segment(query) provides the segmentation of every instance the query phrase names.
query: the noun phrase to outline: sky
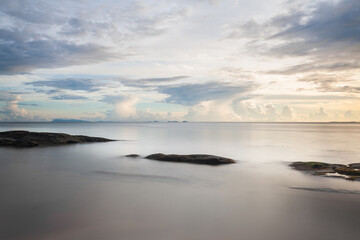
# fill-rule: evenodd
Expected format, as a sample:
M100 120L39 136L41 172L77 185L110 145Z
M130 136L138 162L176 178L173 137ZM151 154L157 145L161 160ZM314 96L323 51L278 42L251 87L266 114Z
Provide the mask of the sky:
M197 121L205 122L274 121L320 122L325 121L360 121L360 0L354 0L146 0L78 0L74 1L10 0L0 0L0 121L50 121L54 119L79 119L91 121Z

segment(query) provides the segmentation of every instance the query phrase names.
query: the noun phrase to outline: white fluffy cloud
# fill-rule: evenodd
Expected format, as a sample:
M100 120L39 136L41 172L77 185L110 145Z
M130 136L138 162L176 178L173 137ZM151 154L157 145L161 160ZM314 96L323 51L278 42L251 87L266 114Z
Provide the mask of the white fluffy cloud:
M292 121L296 119L296 115L295 111L292 107L287 105L288 106L284 106L282 110L281 116L283 120L288 121Z
M122 100L115 103L115 110L120 119L130 119L136 117L137 114L135 106L138 101L138 98L134 96L125 96Z
M22 107L19 106L23 105L25 105L20 103L22 100L21 96L16 94L11 94L10 93L11 97L8 101L6 101L4 109L0 112L0 120L3 121L37 121L50 120L47 117L34 114Z
M190 108L189 107L188 113L183 117L187 120L192 121L202 121L202 119L206 119L209 121L216 121L220 122L225 121L240 121L241 119L233 110L229 101L204 101Z
M313 114L309 114L309 118L314 121L325 121L329 119L329 117L328 113L326 113L324 108L322 107L320 107L318 111Z
M252 100L229 100L227 101L205 101L198 104L190 108L188 112L184 117L186 119L192 121L201 121L201 119L209 119L209 121L296 121L296 114L294 109L290 106L284 106L280 113L272 103L268 103L263 105L257 104Z

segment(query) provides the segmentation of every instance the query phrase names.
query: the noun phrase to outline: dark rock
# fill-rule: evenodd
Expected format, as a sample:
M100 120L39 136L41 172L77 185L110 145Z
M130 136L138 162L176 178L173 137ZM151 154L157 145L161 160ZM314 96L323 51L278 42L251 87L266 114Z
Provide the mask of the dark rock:
M319 162L295 162L289 165L297 170L308 171L325 170L330 168L330 164Z
M343 167L345 168L338 168L335 170L337 173L349 176L360 176L360 170L355 169L347 167Z
M360 163L353 163L348 165L350 166L348 167L355 169L360 169Z
M96 137L92 137L77 135L72 135L61 133L32 132L26 131L8 131L6 132L0 132L0 146L5 146L26 147L45 146L67 144L79 143L96 142L102 142L115 141L109 139Z
M290 165L290 166L297 170L301 171L305 171L317 176L327 176L344 178L348 180L359 180L360 178L360 170L358 170L358 169L360 165L359 163L355 163L347 165L337 164L332 164L320 162L295 162L291 164Z
M10 138L0 138L0 146L10 146L14 144L15 142L15 140Z
M130 154L125 156L126 157L133 158L137 158L141 156L137 154Z
M170 154L168 155L160 153L156 153L158 154L153 154L146 157L148 159L161 161L178 162L191 163L196 164L217 165L228 164L237 163L232 159L211 155L199 154L184 155Z

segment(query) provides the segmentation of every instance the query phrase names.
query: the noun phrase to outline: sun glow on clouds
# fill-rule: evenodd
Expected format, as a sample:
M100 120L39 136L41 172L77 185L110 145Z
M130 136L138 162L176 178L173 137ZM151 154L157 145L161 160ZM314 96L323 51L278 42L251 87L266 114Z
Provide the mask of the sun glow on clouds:
M18 1L3 0L0 9L0 121L37 121L55 118L78 118L90 120L133 121L170 120L213 121L360 121L360 83L358 79L360 72L360 32L359 28L360 4L357 0L292 1L287 3L279 0L233 1L171 1L87 1L86 5L81 2L64 1L60 4L39 0Z
M138 98L134 96L127 96L121 101L115 103L115 110L118 116L122 119L130 119L136 117L136 110L135 106L138 101Z

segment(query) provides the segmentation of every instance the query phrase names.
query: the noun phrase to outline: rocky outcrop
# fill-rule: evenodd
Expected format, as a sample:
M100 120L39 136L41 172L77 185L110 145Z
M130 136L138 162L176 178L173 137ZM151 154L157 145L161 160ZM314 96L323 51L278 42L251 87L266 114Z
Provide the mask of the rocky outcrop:
M127 154L129 155L125 155L125 157L134 158L142 157L140 155L136 154Z
M156 153L158 154L153 154L146 157L146 159L156 160L160 161L177 162L191 163L196 164L217 165L230 164L235 163L235 160L227 158L212 155L200 154L182 155L172 154L166 155L168 154Z
M79 143L100 142L104 142L115 141L109 139L97 137L93 137L78 135L72 135L61 133L34 132L24 131L9 131L5 132L0 132L0 146L28 147L43 146L57 145Z
M289 165L296 170L303 171L305 171L313 175L321 176L336 177L344 178L350 180L360 180L360 163L354 163L346 165L340 164L332 164L320 162L295 162Z

